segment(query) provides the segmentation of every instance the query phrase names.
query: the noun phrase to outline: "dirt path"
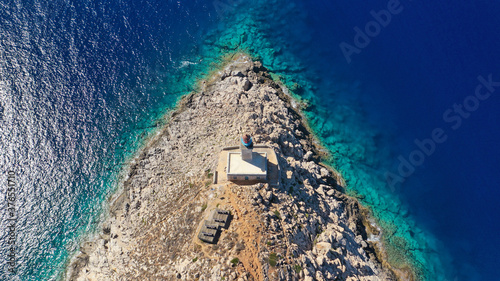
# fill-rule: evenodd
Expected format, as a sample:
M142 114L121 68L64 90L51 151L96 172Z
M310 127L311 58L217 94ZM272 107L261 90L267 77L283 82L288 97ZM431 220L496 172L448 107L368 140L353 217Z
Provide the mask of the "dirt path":
M235 209L238 219L239 225L235 231L238 234L239 238L243 240L245 245L245 249L241 251L238 257L244 267L252 276L256 280L263 280L263 274L262 265L258 257L260 245L262 224L259 219L259 215L249 208L245 208L246 213L242 210L248 203L244 201L231 191L231 186L226 186L225 195L227 199L227 203L231 205Z

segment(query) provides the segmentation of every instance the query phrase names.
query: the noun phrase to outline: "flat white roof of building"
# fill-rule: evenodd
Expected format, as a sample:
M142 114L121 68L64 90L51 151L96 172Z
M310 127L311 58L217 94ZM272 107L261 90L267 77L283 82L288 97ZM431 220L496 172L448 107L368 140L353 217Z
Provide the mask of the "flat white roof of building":
M253 157L251 161L242 160L240 152L228 152L228 166L227 175L244 175L267 176L267 152L253 152Z

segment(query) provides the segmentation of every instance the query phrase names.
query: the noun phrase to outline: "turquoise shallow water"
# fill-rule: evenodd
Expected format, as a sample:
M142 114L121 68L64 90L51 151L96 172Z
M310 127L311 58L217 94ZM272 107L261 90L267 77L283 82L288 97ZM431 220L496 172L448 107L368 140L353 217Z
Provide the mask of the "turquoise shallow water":
M197 80L206 76L227 55L241 50L262 61L296 98L308 105L304 112L313 130L332 157L325 160L341 172L347 182L347 191L372 210L384 232L393 264L413 264L422 280L487 280L494 272L495 257L479 241L495 242L487 233L494 233L494 218L485 206L494 206L490 198L496 198L483 187L491 188L494 163L482 166L488 155L497 153L463 145L459 136L448 132L451 140L444 145L401 186L389 189L384 174L397 168L398 155L407 155L414 149L413 138L427 138L431 130L442 123L440 114L454 102L462 100L477 84L476 75L489 75L493 70L478 54L493 52L474 45L466 54L458 47L473 46L470 42L487 42L481 46L494 45L482 32L479 37L464 36L455 30L474 29L479 17L462 12L471 8L464 2L455 5L401 2L404 8L391 24L348 64L337 45L343 40L352 40L354 26L361 26L370 20L370 11L385 8L388 2L367 3L318 1L313 4L302 1L146 1L100 1L14 2L5 5L0 14L1 26L0 101L0 165L2 173L11 170L16 173L17 201L17 274L1 271L0 280L54 280L60 275L68 259L77 250L79 242L98 228L106 209L106 201L116 188L119 173L142 145L163 123L162 116L174 107L177 98L195 89ZM484 126L482 130L472 116L461 131L476 143L496 143L491 122L495 105L491 97L483 112L474 113ZM0 229L0 265L5 268L9 233L4 219ZM459 175L473 170L478 176L473 183ZM475 153L464 155L458 147L466 147ZM461 228L463 222L474 226L469 232ZM0 179L2 189L7 185L7 175ZM465 61L451 61L454 53ZM443 77L456 77L448 85ZM462 161L473 163L475 167L461 165ZM471 194L466 183L478 191ZM0 206L5 211L6 201L1 199ZM495 65L494 56L488 60ZM456 18L465 22L452 22Z

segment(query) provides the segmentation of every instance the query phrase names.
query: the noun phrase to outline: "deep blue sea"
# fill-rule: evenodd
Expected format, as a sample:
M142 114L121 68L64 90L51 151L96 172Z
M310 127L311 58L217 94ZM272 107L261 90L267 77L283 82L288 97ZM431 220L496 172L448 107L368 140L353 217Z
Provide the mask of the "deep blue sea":
M367 1L241 0L190 1L154 0L111 0L105 1L43 0L25 1L15 0L0 2L0 280L56 280L61 278L68 260L77 253L81 241L93 236L106 213L108 200L116 190L120 174L137 151L164 123L162 116L227 54L244 51L261 60L297 98L308 104L305 113L312 128L333 157L325 160L340 171L346 180L348 193L359 198L382 226L392 264L401 266L412 265L423 280L497 280L500 256L499 230L500 137L497 122L500 118L500 1L437 1L386 0Z

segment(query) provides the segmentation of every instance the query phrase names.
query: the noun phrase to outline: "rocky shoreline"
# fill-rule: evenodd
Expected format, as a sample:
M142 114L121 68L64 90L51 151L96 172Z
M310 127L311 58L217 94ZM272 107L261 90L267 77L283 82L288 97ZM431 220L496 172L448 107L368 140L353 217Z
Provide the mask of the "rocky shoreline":
M380 230L367 217L367 213L356 200L344 194L342 178L338 173L320 163L321 153L292 99L288 97L260 63L240 54L201 84L199 92L188 95L179 102L177 110L169 115L167 125L149 143L132 162L128 175L122 182L123 192L111 205L109 216L97 238L82 245L80 254L72 260L65 275L66 280L318 280L390 280L407 279L384 262L380 241ZM213 175L221 148L238 144L239 138L243 133L250 133L256 143L268 145L275 150L281 169L280 183L277 187L267 184L239 185L229 182L213 183ZM196 235L201 223L215 207L232 212L232 220L228 229L223 230L218 243L214 245L201 242Z

